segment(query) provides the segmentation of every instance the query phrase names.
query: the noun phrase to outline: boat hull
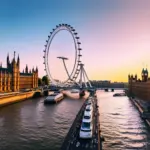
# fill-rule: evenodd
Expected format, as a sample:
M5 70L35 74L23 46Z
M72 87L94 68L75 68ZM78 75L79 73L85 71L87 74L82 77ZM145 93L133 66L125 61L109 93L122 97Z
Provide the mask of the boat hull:
M59 102L64 98L63 94L60 96L57 95L54 99L46 99L44 100L44 104L54 104Z
M51 101L46 100L45 99L44 104L55 104L57 102L55 100Z

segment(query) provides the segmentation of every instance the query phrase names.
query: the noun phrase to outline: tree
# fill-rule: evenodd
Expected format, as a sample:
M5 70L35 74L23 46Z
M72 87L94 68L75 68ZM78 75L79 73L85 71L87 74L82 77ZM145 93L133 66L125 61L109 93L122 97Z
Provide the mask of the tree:
M38 78L38 86L41 86L42 84L42 79L40 78Z
M43 84L45 85L49 85L49 80L47 76L43 76L42 79Z

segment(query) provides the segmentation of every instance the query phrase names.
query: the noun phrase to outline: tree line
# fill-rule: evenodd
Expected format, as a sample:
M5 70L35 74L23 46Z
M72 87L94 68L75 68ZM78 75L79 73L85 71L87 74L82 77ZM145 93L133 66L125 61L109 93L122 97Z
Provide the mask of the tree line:
M43 76L42 78L38 78L38 86L50 85L49 84L49 80L47 76Z

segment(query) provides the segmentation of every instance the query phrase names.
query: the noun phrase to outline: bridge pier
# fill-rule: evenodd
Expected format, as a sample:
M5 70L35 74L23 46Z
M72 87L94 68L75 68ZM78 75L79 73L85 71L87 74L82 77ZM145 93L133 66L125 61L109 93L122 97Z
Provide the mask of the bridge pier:
M43 92L44 96L48 96L49 95L49 91L47 90L46 90Z

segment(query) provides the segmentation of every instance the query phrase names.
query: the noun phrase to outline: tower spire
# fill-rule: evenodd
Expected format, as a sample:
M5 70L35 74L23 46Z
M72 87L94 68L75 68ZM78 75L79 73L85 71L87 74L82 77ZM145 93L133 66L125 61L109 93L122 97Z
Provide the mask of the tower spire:
M28 73L28 65L27 66L26 64L25 73Z
M34 66L32 69L32 73L34 73Z
M36 72L38 72L38 67L36 65Z
M18 57L17 60L20 60L19 55L18 53Z
M7 69L9 67L10 63L9 56L9 52L7 55L6 65L7 63Z
M16 51L14 51L14 61L15 59Z
M20 62L19 53L18 55L17 62L17 66L20 67Z
M9 52L7 55L7 59L9 59Z
M12 65L15 65L16 63L15 57L16 53L14 50L14 56L12 61Z

